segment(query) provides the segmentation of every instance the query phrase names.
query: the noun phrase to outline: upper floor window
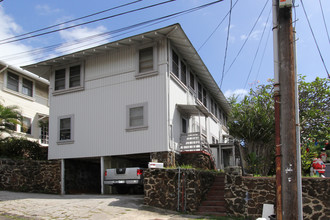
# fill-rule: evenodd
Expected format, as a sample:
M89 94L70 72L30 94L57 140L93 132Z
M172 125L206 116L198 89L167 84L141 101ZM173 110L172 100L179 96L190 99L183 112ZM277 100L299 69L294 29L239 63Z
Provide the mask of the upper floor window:
M190 86L194 91L195 87L195 81L194 76L190 71Z
M202 101L202 97L203 99L202 92L202 87L200 83L198 83L198 97L199 101L203 102Z
M181 72L181 77L180 78L182 82L186 85L187 85L187 79L186 70L186 66L181 60L180 66L181 64L181 69L180 74Z
M63 91L70 90L76 91L76 89L82 89L83 83L83 66L80 64L76 65L67 66L62 68L55 69L54 79L54 91L57 92Z
M21 93L27 96L33 97L33 81L30 80L19 76L19 75L16 74L11 72L7 72L7 83L6 88L11 90L17 92Z
M175 76L179 77L179 58L177 54L172 50L172 72Z
M206 108L207 106L207 94L205 89L203 87L203 103Z
M156 74L157 70L157 47L155 46L148 46L150 47L145 47L138 50L138 72L136 76L138 77L141 76L147 76Z

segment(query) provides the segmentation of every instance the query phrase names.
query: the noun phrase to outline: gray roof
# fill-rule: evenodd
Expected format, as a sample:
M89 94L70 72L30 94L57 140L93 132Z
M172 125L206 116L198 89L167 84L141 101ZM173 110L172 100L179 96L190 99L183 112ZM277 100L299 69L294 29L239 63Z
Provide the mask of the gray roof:
M129 46L143 40L154 40L158 38L166 37L171 40L172 45L177 48L185 61L192 69L201 82L207 89L211 95L221 106L226 113L229 113L230 109L230 105L202 60L194 47L184 32L180 24L175 24L170 26L129 37L119 40L91 48L68 54L43 61L22 67L42 77L49 78L49 71L52 66L65 65L63 64L74 62L92 55L98 54L124 46Z

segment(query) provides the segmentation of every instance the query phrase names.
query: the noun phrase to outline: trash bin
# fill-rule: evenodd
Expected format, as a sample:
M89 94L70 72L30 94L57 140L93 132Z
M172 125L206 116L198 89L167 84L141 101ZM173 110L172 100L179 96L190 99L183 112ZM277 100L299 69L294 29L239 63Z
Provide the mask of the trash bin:
M271 215L269 216L268 216L270 220L276 220L276 215Z

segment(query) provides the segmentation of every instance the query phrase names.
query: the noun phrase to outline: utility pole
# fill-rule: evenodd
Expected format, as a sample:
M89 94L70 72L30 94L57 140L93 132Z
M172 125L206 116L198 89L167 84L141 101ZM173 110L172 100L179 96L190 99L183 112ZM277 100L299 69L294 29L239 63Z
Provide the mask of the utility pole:
M278 34L278 42L277 46L278 50L278 74L280 102L280 130L281 174L281 196L282 220L297 220L298 218L297 178L297 164L296 141L295 101L295 85L294 54L293 45L294 43L292 21L292 0L279 0L278 15L278 24L277 28Z

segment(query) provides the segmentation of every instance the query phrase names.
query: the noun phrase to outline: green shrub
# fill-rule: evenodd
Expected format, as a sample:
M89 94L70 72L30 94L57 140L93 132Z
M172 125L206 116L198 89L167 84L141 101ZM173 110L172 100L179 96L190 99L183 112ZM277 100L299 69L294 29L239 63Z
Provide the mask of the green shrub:
M26 159L39 160L46 159L39 144L36 142L30 141L24 138L7 137L9 138L0 139L0 157L5 157L19 159Z

